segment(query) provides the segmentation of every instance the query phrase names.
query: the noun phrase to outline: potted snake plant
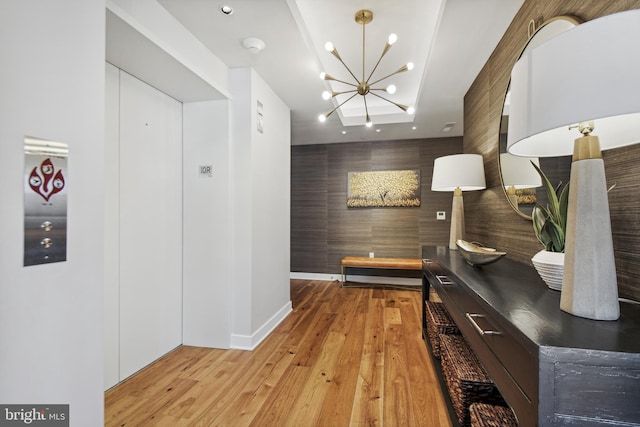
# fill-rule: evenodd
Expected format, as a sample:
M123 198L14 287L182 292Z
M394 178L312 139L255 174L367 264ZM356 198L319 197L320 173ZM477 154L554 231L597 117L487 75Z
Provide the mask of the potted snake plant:
M533 208L532 215L533 229L537 238L544 248L532 258L532 263L549 288L557 290L561 290L564 265L564 253L566 232L569 185L560 183L554 187L541 169L532 162L534 167L540 176L547 196L547 206L538 204Z

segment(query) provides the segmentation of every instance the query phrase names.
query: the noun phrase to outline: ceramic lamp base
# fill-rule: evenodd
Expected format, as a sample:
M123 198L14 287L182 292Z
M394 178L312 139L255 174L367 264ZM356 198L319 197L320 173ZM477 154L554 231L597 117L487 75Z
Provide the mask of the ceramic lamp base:
M597 320L615 320L619 318L619 305L616 272L603 159L598 158L574 161L571 169L565 252L564 274L562 284L560 308L564 311L576 316Z
M457 250L458 248L455 242L460 239L464 239L465 232L464 213L464 208L463 199L462 195L455 195L454 193L452 204L452 213L451 220L450 237L449 248L453 250Z

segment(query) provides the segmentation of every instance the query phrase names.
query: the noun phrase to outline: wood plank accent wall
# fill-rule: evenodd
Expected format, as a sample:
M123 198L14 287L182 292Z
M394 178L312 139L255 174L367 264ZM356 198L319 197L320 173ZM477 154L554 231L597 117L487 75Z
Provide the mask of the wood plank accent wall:
M451 138L313 145L298 145L292 147L291 188L291 271L313 273L336 274L340 272L340 259L346 255L367 256L372 250L376 257L398 257L421 258L421 246L431 244L448 245L449 237L452 194L430 191L434 159L449 154L461 153L462 147L462 137ZM419 169L421 177L421 206L416 208L347 208L347 174L350 172ZM447 221L436 221L436 211L446 211Z
M640 8L640 0L603 1L599 0L526 0L489 59L466 94L464 101L464 133L463 152L483 154L487 183L487 191L465 194L467 240L475 240L507 252L509 257L531 264L530 259L541 248L533 233L531 222L520 218L510 207L500 185L498 166L498 149L500 117L504 98L510 77L510 72L527 40L527 24L532 20L539 24L555 16L572 15L586 21L602 16L621 11ZM608 184L617 183L616 188L609 193L612 227L620 296L640 300L640 199L635 197L640 186L640 145L603 152ZM467 206L475 206L471 211Z

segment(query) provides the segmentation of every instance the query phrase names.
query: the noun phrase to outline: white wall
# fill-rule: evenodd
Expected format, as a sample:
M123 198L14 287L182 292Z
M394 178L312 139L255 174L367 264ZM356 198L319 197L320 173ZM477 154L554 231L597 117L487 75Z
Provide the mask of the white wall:
M290 155L291 150L290 137L290 110L254 71L252 77L251 127L253 140L252 153L253 208L252 226L253 230L252 311L252 330L255 331L265 325L273 315L290 308ZM263 134L257 131L256 105L259 100L263 105Z
M229 173L230 109L228 101L210 101L194 103L185 103L183 110L183 171L184 217L183 324L183 342L187 345L221 348L229 348L230 344L231 281L231 197ZM200 166L212 166L212 176L200 175Z
M233 283L232 348L254 348L291 310L289 285L290 205L290 110L252 69L233 69L230 73L230 86L233 97L231 162L232 194ZM263 133L257 131L257 104L259 100L263 106Z
M82 0L57 1L0 1L0 53L3 65L0 69L0 186L3 207L0 214L0 403L69 403L72 426L95 426L103 424L103 329L102 325L103 239L104 64L105 16L104 3ZM23 139L25 135L69 143L68 186L68 242L66 262L23 268Z
M120 315L119 311L120 297L119 279L120 275L120 243L119 239L120 231L120 174L119 170L120 158L119 130L120 98L120 70L110 64L106 64L105 99L105 146L104 150L105 184L104 188L105 192L104 243L105 247L104 260L104 356L105 360L104 377L105 390L120 382Z
M230 70L230 88L234 96L232 107L232 128L231 137L232 141L230 153L231 163L230 167L232 202L231 228L232 234L232 279L233 287L232 300L233 314L231 320L231 331L236 338L232 338L232 347L252 347L245 342L241 344L237 342L239 337L244 337L245 341L249 340L252 333L251 326L252 285L253 253L252 247L253 231L251 225L253 213L253 198L251 172L253 160L251 150L252 143L251 78L252 73L249 68ZM245 197L236 197L241 194Z

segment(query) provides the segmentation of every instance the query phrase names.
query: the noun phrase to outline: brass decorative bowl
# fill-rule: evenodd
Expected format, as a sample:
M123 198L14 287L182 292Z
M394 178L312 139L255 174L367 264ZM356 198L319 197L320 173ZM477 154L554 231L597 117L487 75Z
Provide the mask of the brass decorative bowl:
M501 252L494 249L481 246L464 240L458 239L456 242L461 254L469 265L474 266L479 266L489 264L494 262L506 255L506 252Z

